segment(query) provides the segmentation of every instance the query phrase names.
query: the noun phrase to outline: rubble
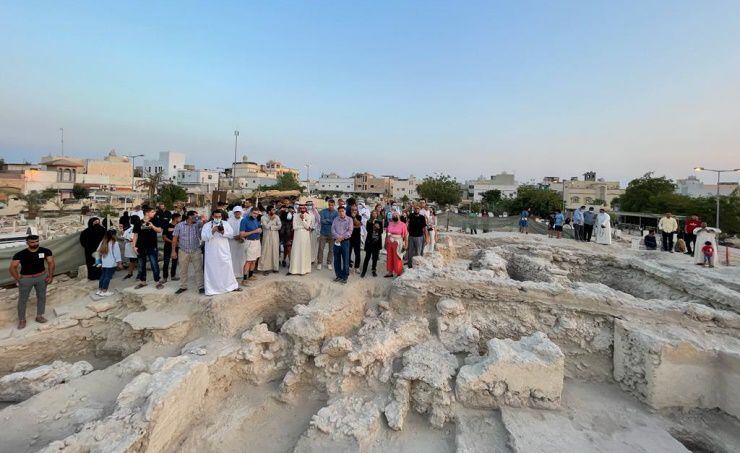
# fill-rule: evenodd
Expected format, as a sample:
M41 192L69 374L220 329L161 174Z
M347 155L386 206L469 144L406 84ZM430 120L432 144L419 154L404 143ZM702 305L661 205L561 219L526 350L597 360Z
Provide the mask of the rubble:
M28 370L6 375L0 378L0 402L18 402L23 401L36 394L60 384L82 376L93 371L93 366L85 361L79 361L75 363L69 363L61 361L54 361L53 363L41 366Z

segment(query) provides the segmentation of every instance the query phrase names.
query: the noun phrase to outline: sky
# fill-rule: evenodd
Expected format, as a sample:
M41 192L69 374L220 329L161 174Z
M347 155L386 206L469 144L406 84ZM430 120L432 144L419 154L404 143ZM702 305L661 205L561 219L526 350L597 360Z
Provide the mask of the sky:
M240 130L238 153L258 162L274 159L302 170L310 162L312 178L331 171L346 175L359 171L402 176L444 173L463 179L509 171L522 183L548 176L572 177L593 169L599 177L626 182L649 171L675 178L687 177L697 165L713 168L740 168L740 4L737 0L687 1L414 1L171 1L145 2L0 0L0 156L7 161L37 161L41 155L60 153L60 128L64 128L66 155L98 158L114 148L120 154L143 154L154 159L161 150L184 152L188 162L204 168L229 167L234 155L234 129ZM724 179L740 180L740 174L731 174Z

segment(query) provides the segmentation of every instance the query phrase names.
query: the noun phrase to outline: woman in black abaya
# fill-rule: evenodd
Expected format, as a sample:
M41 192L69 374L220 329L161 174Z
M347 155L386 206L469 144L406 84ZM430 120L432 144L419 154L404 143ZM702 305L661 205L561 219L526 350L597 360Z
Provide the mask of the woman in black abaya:
M92 217L88 222L88 227L80 233L80 243L84 250L86 266L89 280L99 280L101 273L101 269L95 266L95 260L93 254L97 249L105 234L106 230L101 224L100 219L96 217Z

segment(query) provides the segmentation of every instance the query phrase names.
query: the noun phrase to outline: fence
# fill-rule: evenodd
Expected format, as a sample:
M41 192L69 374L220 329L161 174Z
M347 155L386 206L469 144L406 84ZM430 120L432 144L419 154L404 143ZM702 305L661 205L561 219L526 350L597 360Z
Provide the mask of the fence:
M81 265L85 264L85 260L83 250L79 242L80 233L78 232L66 236L42 242L42 246L51 250L55 259L56 267L55 273L60 274L72 271L76 271ZM23 245L18 247L0 249L0 285L12 284L13 280L8 271L13 255L27 247Z

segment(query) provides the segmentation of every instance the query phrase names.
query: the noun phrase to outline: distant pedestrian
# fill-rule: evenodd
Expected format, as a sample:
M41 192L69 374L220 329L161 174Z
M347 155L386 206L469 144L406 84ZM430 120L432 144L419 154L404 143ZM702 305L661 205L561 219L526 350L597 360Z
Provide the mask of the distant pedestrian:
M559 208L555 213L554 220L554 227L555 235L558 240L562 238L563 227L565 222L564 216Z
M349 251L350 245L349 241L351 237L353 229L353 220L346 214L346 210L344 206L340 206L337 210L339 215L334 220L331 227L333 241L334 269L336 277L334 282L347 283L349 272Z
M407 221L408 235L408 243L407 260L409 268L413 268L413 258L416 256L423 256L424 249L423 251L424 244L428 242L428 234L426 221L426 217L420 213L419 205L415 205L412 210Z
M658 228L661 232L662 236L662 250L668 252L673 253L673 236L678 230L678 224L676 220L669 211L660 219L658 224Z
M594 226L596 219L596 215L592 206L588 210L583 213L584 219L584 239L586 242L590 242L592 237Z
M288 200L284 200L280 213L281 226L280 237L281 243L283 247L283 252L282 267L287 267L288 260L290 259L294 233L293 226L293 221L295 214L295 209Z
M55 263L51 250L40 246L39 236L30 234L26 239L27 248L13 255L9 269L9 273L19 287L18 312L18 329L26 328L26 306L32 289L34 289L37 297L36 322L43 323L48 322L44 316L45 310L47 284L52 284L55 267Z
M528 229L530 213L531 213L531 208L527 208L523 210L522 210L520 214L519 223L519 232L521 233L528 234Z
M551 212L548 217L548 237L554 237L555 233L555 215L557 215L553 212Z
M163 289L163 284L160 280L160 270L158 260L158 239L157 234L164 231L153 223L154 213L154 208L148 207L144 209L144 217L140 223L134 227L132 238L132 246L138 257L138 272L137 279L141 282L136 285L135 289L139 289L146 286L146 276L147 262L149 263L153 274L153 279L156 283L156 289Z
M596 232L596 241L598 244L609 245L613 242L611 236L612 232L611 223L611 218L609 214L602 208L596 218L595 226Z
M718 245L718 235L722 232L717 228L708 227L706 222L702 222L699 228L694 230L694 234L696 234L696 244L704 244L705 247L708 241L713 248L714 252L709 262L712 267L716 264ZM694 252L694 260L697 265L701 265L705 263L703 251L701 247L695 247Z
M223 211L217 209L211 213L212 219L202 227L201 238L205 245L204 268L204 282L205 294L209 296L240 290L239 285L233 274L228 238L234 236L230 225L223 218Z
M232 208L231 213L226 221L230 225L233 232L232 237L228 238L230 251L232 262L232 268L235 278L239 279L243 278L245 262L245 242L241 235L240 229L243 218L243 208L237 205Z
M281 228L281 221L273 206L268 206L265 214L261 217L262 235L261 254L258 265L258 270L263 271L265 275L278 272L280 267L280 253L279 232ZM294 245L295 243L295 232L294 234Z
M95 295L105 297L115 294L108 289L116 269L122 269L122 259L120 247L116 238L116 230L110 228L106 233L97 250L101 259L102 268L101 271L101 276L99 280L99 288Z
M403 273L403 253L404 249L408 248L408 232L406 224L400 221L400 214L397 212L393 212L391 220L388 225L385 245L386 251L386 266L387 272L385 276L387 278L399 276Z
M696 240L696 236L693 231L701 226L701 222L698 216L692 215L685 223L684 234L684 238L686 245L687 250L685 254L693 255L693 247L695 247Z
M289 275L304 275L311 272L311 260L312 256L311 237L311 227L316 224L313 215L308 212L306 205L301 205L296 216L293 219L293 230L294 234L289 271Z
M130 218L130 226L123 232L124 248L124 257L127 261L128 273L122 278L125 279L131 278L138 265L138 257L133 248L132 242L134 226L140 222L140 218L136 215L132 215Z
M353 227L352 234L350 238L350 252L349 263L350 269L354 268L354 273L359 273L361 258L362 236L362 231L363 227L362 222L362 217L359 213L358 206L353 204L350 208L350 216L353 222Z
M247 280L256 278L254 274L257 267L257 261L261 255L261 249L262 225L259 219L260 213L259 208L252 208L249 215L242 219L239 228L241 238L244 239L244 255L245 263L243 267L243 277L242 284L246 284Z
M585 221L584 216L585 206L581 206L581 207L575 210L573 214L573 222L574 236L575 240L580 241L585 240L584 221Z
M200 292L204 292L203 285L203 257L201 249L201 239L203 224L203 219L199 217L195 211L188 211L184 220L178 223L175 228L173 234L173 249L172 253L178 258L180 273L180 286L175 294L180 294L188 289L188 283L190 279L189 272L191 267L193 268L196 287Z
M434 208L429 208L428 213L427 220L427 224L428 238L429 242L426 248L429 252L434 252L436 246L437 238L437 217L436 212Z

